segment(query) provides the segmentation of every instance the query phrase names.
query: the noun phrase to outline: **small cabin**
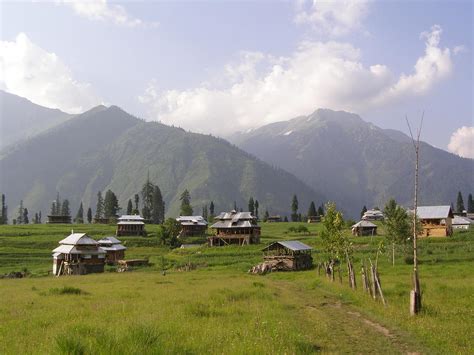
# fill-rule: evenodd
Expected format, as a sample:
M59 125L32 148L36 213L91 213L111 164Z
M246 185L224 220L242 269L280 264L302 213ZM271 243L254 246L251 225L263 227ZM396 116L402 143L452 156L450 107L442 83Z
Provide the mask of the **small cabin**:
M53 250L53 275L79 275L103 272L105 263L106 251L102 249L96 241L84 233L71 233L68 237L60 241L59 242L60 246Z
M138 215L122 215L118 220L117 227L116 236L144 236L146 235L144 218Z
M307 219L307 223L319 223L321 220L321 216L308 216Z
M369 209L371 210L367 210L363 215L361 219L363 220L370 221L382 221L384 220L384 216L383 212L377 209Z
M448 204L444 206L421 206L417 208L417 216L421 223L423 230L420 236L428 236L441 237L448 236L452 235L452 225L453 213L451 208Z
M467 217L460 216L454 215L453 219L452 220L452 227L453 229L462 230L469 230L474 222L473 220Z
M352 228L352 235L357 236L373 236L377 234L377 225L369 221L363 220L351 226Z
M72 222L72 220L70 215L49 215L47 216L48 220L47 223L50 224L71 224Z
M271 244L263 249L264 257L264 263L270 266L272 270L295 271L298 270L304 270L312 268L312 264L311 247L299 241L279 241Z
M208 246L221 246L233 244L241 245L258 244L260 241L260 227L257 222L257 218L253 216L250 212L237 212L233 210L229 212L223 212L215 218L216 223L215 223L210 227L215 230L215 235L208 237Z
M206 220L201 216L181 216L175 219L181 224L181 230L178 237L197 236L201 236L206 233L207 228L208 224Z
M270 216L265 220L270 223L282 222L282 219L280 215L276 215L272 216Z
M106 263L113 264L119 260L123 260L125 257L125 251L127 248L121 244L121 241L116 238L112 236L102 238L102 239L98 241L99 245L106 253Z

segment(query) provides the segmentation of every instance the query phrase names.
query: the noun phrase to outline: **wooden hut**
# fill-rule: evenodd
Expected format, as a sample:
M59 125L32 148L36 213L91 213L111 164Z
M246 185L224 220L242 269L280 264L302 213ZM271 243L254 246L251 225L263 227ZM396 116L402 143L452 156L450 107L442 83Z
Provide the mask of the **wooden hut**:
M50 224L70 224L72 223L71 216L69 215L49 215L47 216L48 220L47 223Z
M110 237L106 237L98 241L99 245L102 249L106 251L106 263L114 264L119 260L123 260L125 257L125 251L127 248L121 244L121 241L111 235Z
M93 273L103 272L104 268L106 252L101 248L97 242L85 234L83 233L72 233L67 237L59 242L60 246L53 250L53 274L58 276L63 274L70 275L79 275Z
M384 216L383 212L377 209L369 209L371 210L367 210L363 215L361 219L363 220L370 221L375 221L379 220L383 221L384 220Z
M208 237L208 242L209 246L220 246L234 244L240 245L257 244L260 242L260 227L257 222L257 219L249 212L237 212L233 210L230 212L223 212L214 219L218 221L212 225L211 228L215 229L215 235Z
M180 232L179 237L194 236L201 236L206 233L208 222L201 216L181 216L175 219L180 223L181 227L181 231Z
M371 222L364 220L362 220L352 226L352 235L357 236L372 236L377 234L377 225Z
M270 223L282 222L282 219L280 215L275 215L273 216L269 216L266 221Z
M299 241L279 241L271 244L263 249L264 255L264 263L270 266L272 271L279 270L301 270L310 269L312 265L311 247Z
M144 236L146 235L144 218L138 215L124 215L118 218L116 236Z
M444 206L421 206L417 208L417 215L422 225L423 230L421 236L434 236L438 237L443 236L448 236L452 235L452 225L453 213L449 204Z

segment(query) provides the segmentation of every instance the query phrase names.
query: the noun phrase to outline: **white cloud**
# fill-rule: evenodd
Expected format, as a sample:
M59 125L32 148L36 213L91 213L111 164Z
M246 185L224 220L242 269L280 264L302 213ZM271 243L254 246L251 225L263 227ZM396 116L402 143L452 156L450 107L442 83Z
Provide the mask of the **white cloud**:
M117 25L129 27L133 27L146 26L155 27L159 24L155 22L147 22L134 17L127 13L127 12L123 6L116 4L111 4L106 0L58 0L59 3L63 3L70 6L80 16L97 21L109 21Z
M449 151L462 157L474 159L474 127L469 127L463 126L454 132L451 137L450 141L448 145L448 149Z
M33 43L24 33L19 33L13 42L0 41L0 87L9 92L27 98L33 102L43 106L60 109L70 113L79 113L101 103L92 90L89 84L77 82L72 76L71 70L62 62L55 53L48 52Z
M220 135L224 135L240 130L245 130L273 122L284 120L304 114L308 114L321 107L362 113L365 110L392 102L407 96L423 94L451 72L452 66L449 49L439 49L440 27L434 27L432 32L424 35L426 46L424 55L418 59L411 75L402 74L399 78L385 65L377 64L367 67L362 64L360 50L347 43L333 42L303 42L289 57L275 57L258 52L243 52L236 63L230 64L224 67L225 86L205 83L195 88L182 91L178 90L160 90L156 82L152 81L139 100L148 106L150 118L200 132L209 132Z
M311 0L297 0L297 11L295 21L301 24L309 24L317 32L332 36L342 36L350 33L354 31L358 31L363 29L362 23L369 13L370 0L333 0L329 1Z

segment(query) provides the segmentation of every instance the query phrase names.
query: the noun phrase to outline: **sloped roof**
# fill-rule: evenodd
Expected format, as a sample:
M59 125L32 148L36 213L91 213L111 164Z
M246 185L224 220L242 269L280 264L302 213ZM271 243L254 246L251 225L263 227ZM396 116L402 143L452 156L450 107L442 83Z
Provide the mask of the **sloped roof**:
M72 233L67 237L59 242L59 244L68 245L98 245L98 243L84 233Z
M474 222L473 220L467 217L461 216L459 216L455 215L452 221L452 225L466 225L473 224Z
M139 215L123 215L119 218L117 219L120 221L144 221L144 218Z
M358 228L360 227L365 228L363 227L370 228L377 227L377 225L373 223L372 223L369 221L363 220L353 225L352 224L352 228Z
M450 206L448 205L444 205L446 206L420 206L417 208L417 212L418 218L423 219L441 219L449 217L453 217L453 214Z
M266 250L268 249L272 246L276 244L278 244L293 251L297 251L312 250L312 247L309 246L299 241L279 241L271 244L262 250Z
M119 244L122 242L113 236L108 236L103 238L98 241L99 244Z

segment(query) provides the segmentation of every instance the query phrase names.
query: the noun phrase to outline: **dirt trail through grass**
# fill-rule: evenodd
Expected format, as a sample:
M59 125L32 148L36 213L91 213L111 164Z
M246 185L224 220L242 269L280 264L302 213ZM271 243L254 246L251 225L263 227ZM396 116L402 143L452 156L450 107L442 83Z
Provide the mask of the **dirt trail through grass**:
M380 349L385 349L385 353L405 353L416 354L421 350L397 331L390 329L376 321L370 319L354 308L351 304L340 299L337 294L333 294L322 288L317 288L309 292L299 283L279 280L273 280L272 285L279 293L281 301L287 304L289 308L295 308L294 316L298 318L297 322L301 324L302 330L308 337L310 342L317 345L320 351L329 352L372 353L380 353Z

